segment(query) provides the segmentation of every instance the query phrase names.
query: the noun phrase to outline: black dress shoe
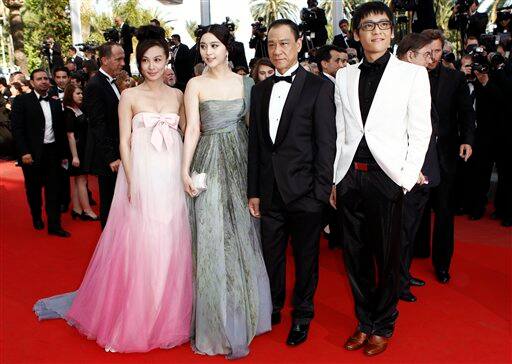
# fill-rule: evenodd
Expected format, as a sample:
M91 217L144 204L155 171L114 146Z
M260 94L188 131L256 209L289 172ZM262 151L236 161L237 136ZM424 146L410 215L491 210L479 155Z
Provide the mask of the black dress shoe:
M90 215L84 211L80 216L80 219L84 221L99 221L99 217L98 216L94 217Z
M511 227L512 225L512 219L504 219L501 224L501 226L506 227Z
M293 323L287 339L286 344L290 346L296 346L304 342L307 338L309 327L309 323L301 324L295 323Z
M418 278L412 277L411 278L409 281L412 286L416 286L420 287L425 285L425 281L422 280Z
M271 323L272 325L276 325L280 323L281 323L281 313L279 312L273 312L271 316Z
M450 276L447 270L437 270L436 273L437 278L440 283L444 284L448 283L451 277Z
M473 213L469 215L469 220L474 221L480 220L484 215L484 213Z
M56 228L58 229L54 229L48 230L48 234L50 235L54 235L60 237L67 238L71 236L71 234L70 233L66 231L61 228Z
M403 301L410 302L416 302L417 300L416 296L413 295L410 291L406 291L406 292L400 294L399 299Z
M36 230L40 230L44 229L44 223L42 219L34 219L33 222L33 226Z

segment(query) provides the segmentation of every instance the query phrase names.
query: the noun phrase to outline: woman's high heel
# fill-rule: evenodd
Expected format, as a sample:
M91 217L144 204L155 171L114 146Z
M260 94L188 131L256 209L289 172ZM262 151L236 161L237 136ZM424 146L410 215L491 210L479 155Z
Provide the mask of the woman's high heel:
M81 220L86 221L98 221L99 219L99 217L98 216L94 217L88 214L84 211L80 216Z
M71 212L71 216L73 221L74 220L77 218L82 218L83 212L76 212L76 211L72 209Z

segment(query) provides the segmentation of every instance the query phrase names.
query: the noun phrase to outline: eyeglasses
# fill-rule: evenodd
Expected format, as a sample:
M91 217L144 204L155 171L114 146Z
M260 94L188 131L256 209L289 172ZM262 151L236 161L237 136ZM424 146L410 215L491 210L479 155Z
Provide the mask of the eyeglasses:
M383 21L375 22L366 22L362 24L357 28L364 31L373 31L377 25L380 30L389 30L392 26L392 22L387 20Z
M433 59L433 57L432 52L428 51L425 52L413 51L415 54L420 55L426 60L429 59Z

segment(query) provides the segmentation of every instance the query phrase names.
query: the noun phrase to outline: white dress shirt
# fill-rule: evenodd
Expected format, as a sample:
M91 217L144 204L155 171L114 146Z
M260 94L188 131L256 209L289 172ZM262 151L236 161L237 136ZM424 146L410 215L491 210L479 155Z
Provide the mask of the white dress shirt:
M291 87L291 83L281 81L274 84L273 86L269 104L269 131L272 142L275 143L275 140L285 102ZM299 64L297 62L283 75L278 72L280 71L275 71L276 76L289 76L298 69ZM291 79L294 80L295 76Z
M120 98L120 94L119 90L115 84L115 83L111 82L115 79L112 77L101 68L100 68L99 72L100 72L106 76L110 85L114 91L119 100Z
M45 144L47 144L55 142L55 137L52 122L52 115L51 111L50 102L41 100L39 102L43 111L44 116L45 120L44 143ZM35 91L34 92L39 101L40 94ZM45 96L48 97L48 95Z
M329 74L325 72L323 72L324 75L335 84L336 82L336 81L335 77L334 77Z

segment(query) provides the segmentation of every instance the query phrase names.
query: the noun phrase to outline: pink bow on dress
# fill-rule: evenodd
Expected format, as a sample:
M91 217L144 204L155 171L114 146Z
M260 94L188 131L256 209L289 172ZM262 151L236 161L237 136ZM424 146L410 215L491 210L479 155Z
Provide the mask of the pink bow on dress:
M170 150L173 141L172 139L171 132L178 129L179 115L173 114L153 114L155 115L146 116L142 119L146 128L153 128L151 139L151 144L160 152L162 149L162 144L166 145L167 150Z

